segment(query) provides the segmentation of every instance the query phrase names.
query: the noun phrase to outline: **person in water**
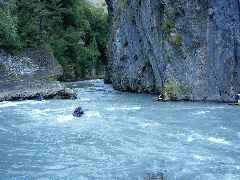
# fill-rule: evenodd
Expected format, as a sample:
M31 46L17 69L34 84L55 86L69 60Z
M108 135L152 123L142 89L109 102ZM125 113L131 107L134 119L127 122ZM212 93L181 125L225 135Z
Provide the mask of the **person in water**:
M81 117L84 113L83 109L80 107L78 107L74 110L73 115L75 117Z

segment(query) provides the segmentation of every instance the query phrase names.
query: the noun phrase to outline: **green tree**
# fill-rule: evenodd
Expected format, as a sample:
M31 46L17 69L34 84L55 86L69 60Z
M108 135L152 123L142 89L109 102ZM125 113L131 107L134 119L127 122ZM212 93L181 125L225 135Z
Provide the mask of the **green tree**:
M105 59L107 26L107 15L103 9L94 7L84 0L10 0L12 3L7 3L7 7L0 9L0 38L1 36L0 46L10 49L39 48L46 48L53 52L58 61L63 65L64 73L63 80L73 80L83 78L94 69L99 70Z
M17 17L14 13L16 9L16 6L15 1L10 0L8 3L2 4L1 3L0 10L0 46L1 48L10 49L16 49L20 48L20 39L17 30Z

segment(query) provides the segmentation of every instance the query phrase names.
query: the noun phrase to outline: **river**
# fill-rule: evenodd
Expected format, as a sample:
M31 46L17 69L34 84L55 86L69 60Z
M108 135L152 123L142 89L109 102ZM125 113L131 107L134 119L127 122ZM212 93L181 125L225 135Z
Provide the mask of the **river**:
M163 174L165 180L240 180L240 108L224 104L179 102L153 102L151 95L136 94L119 92L114 90L108 85L104 85L101 80L72 83L68 84L78 92L78 100L61 100L6 102L0 102L0 180L104 180L138 180L148 179L148 176L157 176L157 174ZM75 107L81 105L86 112L82 118L73 118L71 114Z

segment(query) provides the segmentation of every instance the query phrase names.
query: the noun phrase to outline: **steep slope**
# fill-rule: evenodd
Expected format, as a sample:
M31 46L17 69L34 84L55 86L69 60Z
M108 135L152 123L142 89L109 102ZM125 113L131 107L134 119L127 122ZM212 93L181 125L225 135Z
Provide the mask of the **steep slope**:
M240 0L195 0L191 1L187 0L107 0L108 7L111 18L111 32L108 47L108 66L106 76L106 82L111 82L115 89L138 92L161 93L173 99L198 100L205 100L227 102L231 102L235 100L236 94L240 92Z

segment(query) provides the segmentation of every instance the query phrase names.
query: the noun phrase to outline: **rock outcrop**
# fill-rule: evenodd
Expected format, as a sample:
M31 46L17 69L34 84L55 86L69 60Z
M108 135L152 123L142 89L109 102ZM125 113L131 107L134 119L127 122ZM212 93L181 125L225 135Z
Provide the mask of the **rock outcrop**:
M50 53L45 50L38 50L28 49L20 55L14 56L2 50L0 52L0 101L9 100L15 100L34 99L39 94L45 98L75 98L76 96L74 92L58 82L56 79L61 76L63 72L62 68Z
M112 83L114 88L120 90L128 91L166 94L172 98L180 100L201 100L225 102L231 102L235 100L235 96L240 92L240 0L195 0L191 1L187 0L106 0L111 18L111 32L108 45L108 66L105 80Z

